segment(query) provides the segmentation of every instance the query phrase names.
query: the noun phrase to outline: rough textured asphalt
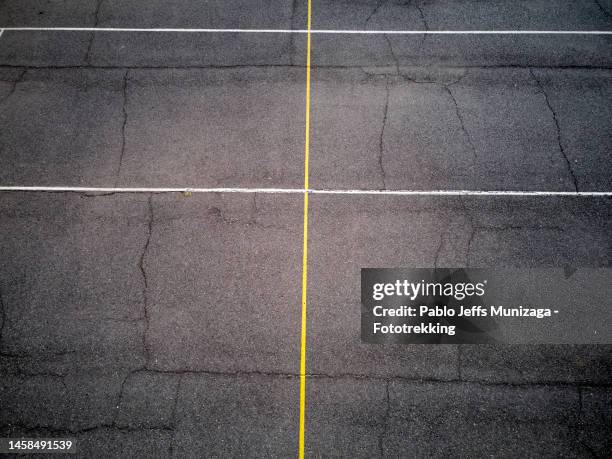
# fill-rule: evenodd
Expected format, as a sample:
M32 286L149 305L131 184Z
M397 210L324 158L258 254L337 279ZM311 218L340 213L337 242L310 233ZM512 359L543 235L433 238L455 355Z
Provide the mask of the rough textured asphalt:
M81 457L295 456L297 449L302 220L302 196L236 195L1 193L0 198L0 436L76 436ZM612 266L612 208L607 198L468 198L346 197L313 195L310 216L306 453L311 456L385 457L607 456L611 448L612 348L608 346L369 346L359 340L359 268L364 267ZM243 187L303 187L305 41L302 35L204 35L6 31L0 39L0 185ZM314 35L313 42L311 181L312 188L612 191L612 37L426 37ZM612 30L612 2L606 0L505 2L499 1L313 1L314 29L515 29ZM305 1L162 2L105 0L73 2L0 0L0 26L305 28Z

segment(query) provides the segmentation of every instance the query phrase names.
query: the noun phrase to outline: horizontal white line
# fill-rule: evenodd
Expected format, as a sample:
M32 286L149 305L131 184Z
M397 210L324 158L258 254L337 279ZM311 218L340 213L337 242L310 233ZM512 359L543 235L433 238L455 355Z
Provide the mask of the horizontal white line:
M5 191L25 191L48 192L67 192L98 193L183 193L187 192L196 193L257 193L280 194L303 193L304 189L266 188L232 188L228 187L208 188L174 187L84 187L40 186L0 186L0 192Z
M612 197L612 192L583 192L561 191L532 191L478 190L331 190L327 189L321 190L311 189L307 191L312 194L343 195L386 195L409 196L553 196L594 197L599 196Z
M596 197L612 197L612 191L606 192L589 191L585 192L561 191L543 191L479 190L371 190L349 189L314 189L286 188L232 188L228 187L208 188L174 187L74 187L48 186L0 186L0 192L16 192L20 191L33 192L66 192L89 193L253 193L276 194L301 194L306 193L324 195L380 195L403 196L539 196Z
M296 33L307 33L307 30L279 29L244 29L228 28L224 29L216 28L116 28L94 27L7 27L3 29L9 31L38 31L61 32L139 32L162 33L277 33L281 34Z
M311 29L311 34L340 34L363 35L480 35L612 35L612 31L596 30L360 30L338 29ZM161 33L267 33L290 34L308 34L308 29L251 29L229 28L121 28L99 27L6 27L1 30L12 31L35 31L64 32L138 32Z

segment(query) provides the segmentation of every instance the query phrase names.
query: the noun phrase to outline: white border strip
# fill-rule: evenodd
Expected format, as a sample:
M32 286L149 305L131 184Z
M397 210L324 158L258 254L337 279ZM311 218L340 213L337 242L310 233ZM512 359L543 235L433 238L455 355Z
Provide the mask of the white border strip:
M361 35L612 35L612 31L596 30L354 30L332 29L311 29L310 34L338 34ZM116 28L94 27L4 27L2 31L37 31L60 32L128 32L169 33L263 33L290 34L307 34L309 30L303 29L245 29L229 28L225 29L213 28Z
M304 189L266 188L231 188L227 187L209 188L173 187L89 187L35 186L0 186L0 192L13 192L17 191L38 192L66 192L89 193L254 193L283 194L304 193Z
M0 29L0 38L4 32L4 29Z
M544 191L480 190L364 190L354 189L350 190L332 189L269 188L201 188L179 187L135 187L131 188L125 187L72 187L50 186L0 186L0 192L65 192L88 193L251 193L274 194L301 194L305 193L323 195L379 195L402 196L530 196L553 197L557 196L574 197L612 197L612 192L588 191L584 192L562 191Z
M327 189L321 190L311 189L307 191L312 194L339 195L380 195L403 196L562 196L585 197L612 197L612 192L583 192L561 191L536 191L476 190L333 190Z

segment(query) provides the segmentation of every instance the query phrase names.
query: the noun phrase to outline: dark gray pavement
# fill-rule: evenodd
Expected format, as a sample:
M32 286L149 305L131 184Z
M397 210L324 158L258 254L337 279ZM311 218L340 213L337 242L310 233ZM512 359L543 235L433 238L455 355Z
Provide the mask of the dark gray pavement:
M7 165L0 173L0 180L5 184L40 185L139 186L194 186L299 187L303 180L303 111L304 74L300 69L249 69L165 70L108 70L77 69L4 71L8 78L20 78L18 83L5 83L5 95L1 117L4 126L11 127L0 134L0 143Z
M298 433L303 196L299 194L109 194L0 192L0 436L75 437L81 457L288 457L297 454ZM608 346L363 345L359 337L359 270L363 267L611 267L612 214L609 197L415 197L310 195L306 454L318 457L607 457L611 448L612 348ZM5 31L0 42L0 185L126 187L303 187L305 36L285 34L184 34ZM383 36L313 35L312 108L310 182L312 188L365 189L611 191L612 38L599 36ZM314 29L521 29L612 30L611 1L317 1L312 1ZM0 0L0 26L283 28L305 29L305 1L176 2Z
M399 75L388 69L318 69L314 72L313 93L312 186L318 188L383 189L490 189L573 191L606 191L612 187L612 179L606 166L612 159L609 144L612 128L612 98L610 70L562 69L417 69L412 66ZM0 133L0 147L7 162L0 175L4 185L189 186L300 187L303 180L303 69L289 67L228 69L3 69L1 121L7 128Z
M171 447L177 456L218 455L291 455L295 447L298 406L299 322L300 238L301 200L297 197L226 195L131 195L33 194L5 195L2 200L2 295L4 314L2 334L3 434L77 435L86 453L166 456ZM498 263L510 266L610 266L610 208L607 200L566 198L535 202L530 198L503 200L483 198L458 200L372 197L343 199L313 196L311 220L311 266L309 319L308 452L319 455L377 455L381 448L386 455L510 454L520 445L526 455L550 450L581 455L606 448L606 407L609 401L610 349L604 346L370 346L359 343L359 267L364 266L490 266ZM533 431L536 422L548 425L544 436ZM590 394L590 409L579 407L584 394Z
M368 72L364 70L317 69L313 86L313 125L312 186L316 188L385 189L466 189L563 190L609 190L612 182L609 171L600 166L611 162L609 139L612 132L611 113L610 72L579 69L430 69L402 69L403 74Z
M178 456L223 455L286 455L295 450L298 400L299 339L300 305L292 300L300 297L301 198L260 195L118 195L36 194L8 194L1 200L1 284L3 315L0 358L2 375L2 435L24 432L73 435L82 440L83 455L101 456L132 454L165 457L172 447ZM120 442L125 451L106 442Z

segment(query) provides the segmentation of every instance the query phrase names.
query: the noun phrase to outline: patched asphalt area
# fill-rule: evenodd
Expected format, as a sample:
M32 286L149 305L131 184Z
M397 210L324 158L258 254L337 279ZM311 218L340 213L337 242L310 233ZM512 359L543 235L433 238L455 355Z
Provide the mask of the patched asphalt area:
M0 436L76 437L80 457L294 456L298 442L303 198L300 194L44 193L0 193ZM310 195L306 428L306 455L367 457L530 456L604 457L610 449L612 350L609 346L364 345L359 339L359 270L363 267L611 267L611 199L590 197L426 197ZM302 188L304 176L305 36L293 34L198 34L103 32L5 31L0 38L0 186ZM313 35L310 180L311 188L363 189L611 191L611 38L607 36L541 36ZM608 1L451 2L313 1L313 29L407 30L480 29L612 30L612 4ZM306 1L156 2L110 0L77 2L0 0L0 27L191 27L304 29L306 21Z

